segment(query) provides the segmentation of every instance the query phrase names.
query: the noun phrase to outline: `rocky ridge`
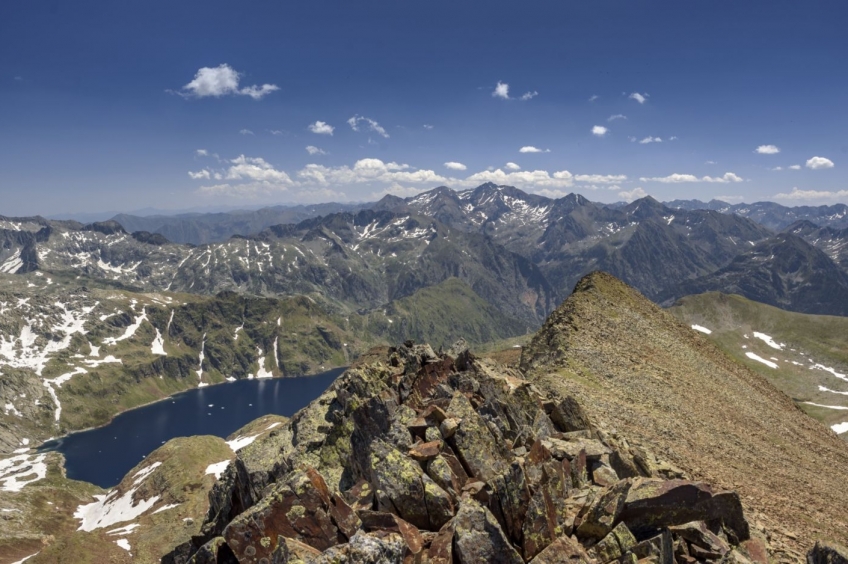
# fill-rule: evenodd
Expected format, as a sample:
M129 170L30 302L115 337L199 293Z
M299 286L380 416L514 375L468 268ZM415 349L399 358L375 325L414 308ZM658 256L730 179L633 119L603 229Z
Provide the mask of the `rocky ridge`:
M738 494L686 479L686 474L601 423L571 397L547 395L514 370L472 356L462 342L439 355L428 346L407 342L382 360L348 370L326 393L266 438L241 450L210 494L210 510L200 535L175 549L164 561L201 563L372 562L539 562L691 562L721 559L726 562L766 562L766 543L747 521Z

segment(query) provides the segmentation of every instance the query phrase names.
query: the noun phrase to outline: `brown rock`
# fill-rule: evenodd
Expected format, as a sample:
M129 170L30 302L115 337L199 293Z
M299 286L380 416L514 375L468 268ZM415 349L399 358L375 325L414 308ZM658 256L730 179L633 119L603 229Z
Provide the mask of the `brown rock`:
M619 481L619 478L614 470L608 465L600 463L594 463L592 471L592 479L595 484L604 487L610 486Z
M696 521L677 526L669 527L670 532L689 542L691 547L699 547L710 554L717 555L716 557L724 556L730 549L728 543L710 530L704 522L700 521ZM693 551L693 556L700 557L698 553Z
M308 545L293 539L278 536L277 545L270 558L270 564L297 564L309 562L311 564L315 558L321 558L322 552Z
M585 451L587 460L595 461L600 460L602 456L612 453L611 449L599 441L594 439L583 439L563 440L552 438L543 439L543 443L551 452L554 457L561 460L566 458L573 459L577 457L581 451Z
M415 460L421 462L434 458L439 454L442 444L441 439L429 442L415 444L409 452L409 456Z
M446 439L453 437L459 425L459 420L455 418L446 418L439 424L439 429L443 438Z
M321 551L347 539L331 517L330 498L327 487L320 475L312 469L292 473L286 482L280 484L257 505L233 519L225 529L223 535L232 551L242 564L253 563L270 556L276 545L276 539L281 536L301 541Z
M453 552L453 544L455 528L454 522L450 521L443 526L431 543L428 552L429 564L453 564L454 559Z
M589 564L594 562L580 544L572 538L565 536L561 536L550 544L532 559L533 564Z
M467 398L460 393L455 393L448 411L461 414L462 420L452 439L455 452L463 465L473 477L487 482L507 469L509 454L503 443L496 441L485 422L474 410Z
M746 540L750 537L748 525L744 518L738 495L733 492L722 492L715 494L708 485L684 480L662 480L643 478L636 478L628 492L625 504L620 516L636 534L658 530L664 527L683 524L693 521L708 521L720 519L740 541Z

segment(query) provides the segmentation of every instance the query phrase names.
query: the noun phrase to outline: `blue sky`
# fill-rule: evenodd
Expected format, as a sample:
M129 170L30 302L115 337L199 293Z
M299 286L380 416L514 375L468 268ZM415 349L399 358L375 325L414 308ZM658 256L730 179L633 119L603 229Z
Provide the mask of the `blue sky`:
M659 199L724 197L730 201L774 200L790 205L848 202L848 111L848 5L841 1L591 1L340 2L102 1L16 0L0 4L0 215L14 215L155 208L165 209L375 199L386 193L409 195L444 183L460 190L490 180L553 196L578 192L595 201L609 202L651 194Z

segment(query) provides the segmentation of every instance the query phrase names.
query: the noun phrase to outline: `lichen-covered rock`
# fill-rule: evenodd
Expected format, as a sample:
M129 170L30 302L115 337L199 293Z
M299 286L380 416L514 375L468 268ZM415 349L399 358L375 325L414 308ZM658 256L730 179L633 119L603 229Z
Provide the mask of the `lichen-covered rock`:
M233 552L242 564L257 562L270 556L276 547L278 536L295 539L321 550L346 541L344 534L333 517L329 492L322 478L316 471L310 469L305 472L297 471L281 484L259 504L235 518L226 528L223 535Z
M739 541L749 537L738 496L730 492L714 493L707 485L663 478L675 470L643 449L630 447L625 438L592 423L583 408L571 398L555 401L544 397L518 373L460 351L462 364L425 346L409 344L390 351L387 361L357 367L336 380L331 390L268 437L243 450L215 489L204 533L192 542L195 560L208 553L208 540L225 557L237 558L240 564L257 564L266 562L446 564L480 562L525 563L638 561L672 564L671 526L681 562L702 558L746 558Z
M419 464L400 451L385 442L377 440L372 446L371 471L378 509L388 511L396 511L405 520L420 528L437 531L453 516L453 506L449 495L423 472Z
M637 544L635 538L624 523L620 523L595 545L592 550L599 562L604 563L610 562L621 557Z
M473 499L464 499L461 503L455 519L455 548L459 561L463 564L475 564L485 562L496 564L523 564L523 560L504 533L492 513Z
M617 483L601 492L589 508L577 530L578 536L588 538L601 539L612 531L620 516L624 507L631 485L629 479Z

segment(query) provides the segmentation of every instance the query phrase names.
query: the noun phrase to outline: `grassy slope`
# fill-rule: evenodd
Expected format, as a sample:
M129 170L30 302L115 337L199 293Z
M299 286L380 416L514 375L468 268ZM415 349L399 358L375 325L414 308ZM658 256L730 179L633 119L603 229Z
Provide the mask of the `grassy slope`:
M818 422L799 411L791 400L765 379L724 354L710 339L686 326L624 284L601 272L586 277L522 352L522 365L529 369L528 377L544 390L575 396L610 431L617 430L682 469L691 477L740 492L746 511L801 556L816 538L848 541L844 508L848 502L848 446ZM781 534L784 529L795 536Z
M810 366L815 363L834 368L839 373L848 374L848 318L795 313L749 300L740 296L712 292L682 298L668 311L687 324L696 324L714 331L708 337L729 355L765 377L777 387L799 402L799 407L812 416L830 425L848 420L848 411L821 408L802 403L807 401L823 405L848 406L848 396L819 390L819 386L842 392L848 391L848 383L822 370L811 370ZM753 337L754 331L769 335L780 344L787 345L781 350L774 349L761 340ZM747 351L778 364L777 370L747 357Z

